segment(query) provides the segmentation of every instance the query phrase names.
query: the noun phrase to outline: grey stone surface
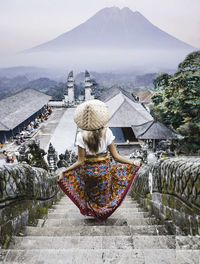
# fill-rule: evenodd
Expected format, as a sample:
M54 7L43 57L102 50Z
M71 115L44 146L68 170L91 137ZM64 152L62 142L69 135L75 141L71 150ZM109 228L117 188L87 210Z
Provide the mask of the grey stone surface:
M25 226L29 223L34 222L38 216L47 213L47 209L60 194L61 193L56 182L56 179L45 170L40 168L32 167L28 165L24 164L19 164L17 165L5 165L0 168L0 239L0 247L6 248L8 245L12 235L17 233L21 228Z
M199 264L200 262L200 251L198 250L176 250L176 264Z
M176 250L174 249L171 250L167 249L152 249L154 250L149 249L145 249L144 252L144 254L145 264L176 264Z
M142 167L137 174L132 190L132 196L139 200L144 207L163 221L172 221L173 223L175 232L182 230L183 233L193 235L200 235L200 168L200 157L175 157L169 158L161 159L150 167Z
M55 148L58 153L58 154L63 153L64 153L66 149L75 149L74 142L75 144L75 139L77 126L76 125L73 119L73 115L75 108L68 108L62 117L54 133L51 138L51 142L52 144Z
M199 236L177 236L171 235L163 225L158 225L159 221L155 218L149 218L137 211L136 202L132 202L130 197L124 201L125 205L132 203L134 209L120 207L118 213L116 210L116 217L110 217L107 221L100 223L95 220L91 217L78 216L78 210L68 198L64 197L59 203L69 207L68 211L61 205L57 205L51 210L46 219L39 219L37 227L31 226L26 227L23 237L14 237L13 241L8 251L4 252L4 263L23 264L27 263L42 264L56 263L64 264L68 263L73 264L113 263L120 264L169 264L196 264L199 257ZM125 213L126 209L133 214L140 214L141 218L135 218L129 217L129 214ZM67 218L62 218L66 211L69 213ZM56 219L50 219L52 214L56 214ZM124 216L124 220L120 214L120 209Z

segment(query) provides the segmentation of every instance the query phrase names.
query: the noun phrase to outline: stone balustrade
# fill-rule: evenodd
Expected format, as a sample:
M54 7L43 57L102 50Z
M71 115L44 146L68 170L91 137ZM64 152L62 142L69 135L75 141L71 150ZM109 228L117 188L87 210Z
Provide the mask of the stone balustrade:
M47 171L43 169L30 166L25 164L19 165L6 165L0 168L0 247L6 248L8 245L12 236L20 231L22 227L28 224L35 224L36 219L42 215L46 214L48 212L48 208L60 197L61 193L56 182L55 176L50 175Z
M193 235L200 234L200 157L177 157L175 158L166 158L158 161L149 167L142 166L135 179L132 190L132 195L140 201L140 203L155 215L167 223L172 223L169 226L176 228L172 232L182 232Z

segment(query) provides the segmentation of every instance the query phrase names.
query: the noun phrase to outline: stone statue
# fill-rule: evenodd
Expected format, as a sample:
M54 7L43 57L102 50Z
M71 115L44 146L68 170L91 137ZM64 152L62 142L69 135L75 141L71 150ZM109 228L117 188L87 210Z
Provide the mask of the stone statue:
M49 168L51 172L54 172L57 168L57 158L58 160L57 155L57 153L54 148L52 144L50 143L48 151L48 154L47 159L49 164Z
M59 157L59 161L57 163L57 167L59 168L66 167L64 168L68 167L68 164L64 158L66 157L62 154L60 154Z

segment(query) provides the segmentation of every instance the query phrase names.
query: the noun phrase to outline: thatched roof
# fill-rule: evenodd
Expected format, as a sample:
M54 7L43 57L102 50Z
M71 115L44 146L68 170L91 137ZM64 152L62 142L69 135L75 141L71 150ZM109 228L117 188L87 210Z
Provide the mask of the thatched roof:
M0 100L0 115L1 119L0 124L0 131L7 131L13 129L27 119L32 115L38 111L46 104L47 104L51 97L45 94L33 89L27 88L12 95L7 97L7 98Z
M158 121L154 120L153 121L147 122L143 124L139 125L133 125L132 128L137 139L176 139L178 138L178 135L171 129L167 127Z
M108 106L110 111L110 118L108 122L108 126L111 127L130 127L133 125L139 125L149 121L153 120L152 116L149 113L140 102L136 101L135 100L130 94L120 89L116 88L111 90L107 97L110 100L106 99L105 102Z

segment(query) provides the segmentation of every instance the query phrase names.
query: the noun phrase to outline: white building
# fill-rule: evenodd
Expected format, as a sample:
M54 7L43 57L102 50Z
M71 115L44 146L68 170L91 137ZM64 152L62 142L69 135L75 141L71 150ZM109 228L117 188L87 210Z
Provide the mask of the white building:
M94 95L92 91L93 83L90 76L89 72L86 70L85 73L85 101L94 99Z
M73 71L71 71L68 76L67 82L67 86L66 90L64 94L64 100L67 105L70 106L74 105L74 100L75 102L74 95L74 80Z
M50 100L48 104L49 106L56 107L64 107L73 106L75 101L74 96L74 82L73 71L71 71L68 75L67 82L66 91L65 89L64 97L63 99L58 101L54 100Z

